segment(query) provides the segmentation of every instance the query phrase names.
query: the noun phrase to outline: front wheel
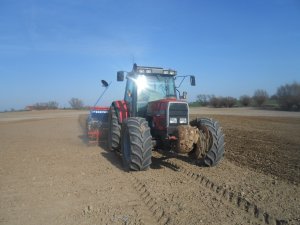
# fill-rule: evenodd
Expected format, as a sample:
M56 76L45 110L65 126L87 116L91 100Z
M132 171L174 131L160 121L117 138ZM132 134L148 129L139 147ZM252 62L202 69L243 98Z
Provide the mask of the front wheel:
M121 136L121 148L123 163L126 170L131 170L138 171L145 170L149 169L151 163L152 151L153 146L152 145L152 137L150 133L150 129L147 121L143 118L136 117L132 117L125 120L122 125Z
M206 118L202 118L191 121L191 126L195 126L199 129L200 137L192 153L196 159L201 159L206 166L213 166L217 165L219 161L223 158L224 154L224 147L225 145L223 132L218 122L211 119Z

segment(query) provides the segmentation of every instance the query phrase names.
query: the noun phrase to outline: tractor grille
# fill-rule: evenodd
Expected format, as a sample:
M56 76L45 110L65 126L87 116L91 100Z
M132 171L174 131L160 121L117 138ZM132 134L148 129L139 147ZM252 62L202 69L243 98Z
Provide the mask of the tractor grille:
M170 130L170 132L175 128L180 125L187 125L189 122L189 111L188 104L184 102L170 102L169 105L168 118L167 116L168 123ZM176 118L175 122L171 122L170 119L174 119L172 118ZM186 120L185 122L181 121L183 120L184 117Z
M170 103L169 108L169 115L172 116L187 116L188 114L188 105L185 103Z

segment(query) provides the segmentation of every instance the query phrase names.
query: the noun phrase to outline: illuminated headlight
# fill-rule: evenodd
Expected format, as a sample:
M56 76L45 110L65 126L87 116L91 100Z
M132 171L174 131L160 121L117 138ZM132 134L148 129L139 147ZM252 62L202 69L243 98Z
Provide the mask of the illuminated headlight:
M163 70L163 74L169 74L169 70Z
M177 118L173 117L171 117L169 121L171 125L172 124L177 124Z
M152 70L150 69L146 69L146 71L144 72L148 73L152 73Z
M145 70L143 69L139 69L138 72L141 73L145 73Z
M175 75L175 71L170 71L170 73L169 71L170 75Z
M179 121L180 124L184 124L187 123L187 118L180 118Z

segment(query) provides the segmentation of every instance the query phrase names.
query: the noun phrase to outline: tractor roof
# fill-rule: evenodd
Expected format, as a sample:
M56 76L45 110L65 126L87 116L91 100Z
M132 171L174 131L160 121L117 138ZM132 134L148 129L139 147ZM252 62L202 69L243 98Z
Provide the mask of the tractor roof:
M132 71L133 73L146 74L157 74L168 75L175 76L177 73L177 71L170 69L166 69L159 67L140 66L139 66L136 64L134 64L133 67Z

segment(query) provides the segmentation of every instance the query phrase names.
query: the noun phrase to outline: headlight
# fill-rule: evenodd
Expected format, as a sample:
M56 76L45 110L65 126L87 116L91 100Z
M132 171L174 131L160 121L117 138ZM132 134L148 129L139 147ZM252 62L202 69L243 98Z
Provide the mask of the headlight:
M184 124L187 123L187 118L180 118L179 121L180 124Z
M177 118L173 117L171 117L169 121L171 125L172 124L177 124Z

